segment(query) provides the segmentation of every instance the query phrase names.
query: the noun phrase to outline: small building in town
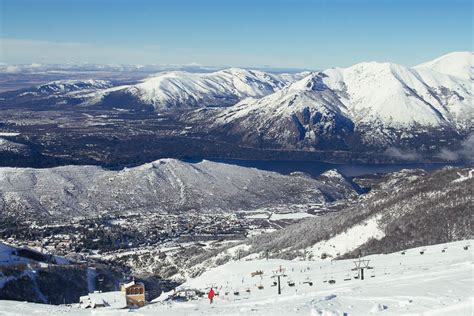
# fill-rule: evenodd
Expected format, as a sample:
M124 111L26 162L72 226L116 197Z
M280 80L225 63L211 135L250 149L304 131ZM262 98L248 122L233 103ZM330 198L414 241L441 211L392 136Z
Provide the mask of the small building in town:
M145 288L144 284L139 282L135 282L135 280L132 281L127 283L123 283L120 285L120 289L123 294L125 294L127 305L130 307L140 307L145 305Z

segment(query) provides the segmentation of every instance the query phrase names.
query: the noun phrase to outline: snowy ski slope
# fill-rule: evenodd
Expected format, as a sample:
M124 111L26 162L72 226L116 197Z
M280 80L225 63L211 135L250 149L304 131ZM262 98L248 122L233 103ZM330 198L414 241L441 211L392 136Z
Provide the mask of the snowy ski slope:
M211 306L207 298L186 302L176 302L164 301L168 294L164 294L154 302L138 310L114 310L110 309L80 310L75 307L53 306L21 302L0 301L0 316L29 315L127 315L131 313L137 315L329 315L472 315L474 302L473 283L473 257L472 247L464 251L465 246L472 244L472 240L410 249L403 254L375 255L366 257L374 268L365 272L365 280L354 279L353 260L331 261L323 260L315 261L251 260L234 261L213 269L182 285L181 288L196 288L207 291L212 285L219 294ZM277 296L277 287L271 286L274 280L272 272L280 267L284 268L286 277L282 277L282 294ZM262 276L251 277L251 273L258 270L264 271ZM296 284L290 288L287 281L292 281ZM328 280L334 280L336 284L329 284ZM258 285L263 285L263 289L258 289ZM313 282L312 287L306 282ZM236 290L240 295L233 295Z

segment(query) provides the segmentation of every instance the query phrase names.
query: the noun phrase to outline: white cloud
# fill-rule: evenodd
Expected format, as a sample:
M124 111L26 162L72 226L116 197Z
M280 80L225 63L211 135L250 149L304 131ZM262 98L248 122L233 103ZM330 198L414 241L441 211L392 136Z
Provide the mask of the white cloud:
M461 142L461 148L457 150L450 150L446 148L442 148L440 152L438 153L437 157L449 161L454 161L459 159L470 162L474 162L474 134L470 134L466 139Z
M400 160L411 161L415 161L421 158L421 155L416 152L417 151L411 150L403 150L395 147L391 147L387 149L386 148L385 154L392 157Z

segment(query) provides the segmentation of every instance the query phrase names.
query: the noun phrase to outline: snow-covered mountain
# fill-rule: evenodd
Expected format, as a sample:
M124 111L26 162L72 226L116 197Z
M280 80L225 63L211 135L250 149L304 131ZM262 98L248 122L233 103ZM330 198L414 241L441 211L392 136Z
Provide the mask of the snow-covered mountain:
M424 69L411 69L407 67L391 63L379 63L372 62L358 64L345 69L329 69L322 73L324 84L330 89L338 94L339 98L349 110L351 116L356 124L381 122L385 127L436 126L465 124L466 120L474 118L474 112L471 82Z
M473 80L473 73L474 61L473 52L454 52L442 56L431 61L423 63L414 68L419 69L427 68L445 74L462 78L466 80Z
M110 81L89 79L90 80L64 80L54 81L50 83L38 86L37 89L39 93L46 94L51 93L55 94L82 90L96 90L101 89L110 88L112 85Z
M209 119L213 127L222 127L229 128L229 133L242 133L245 140L257 144L263 141L273 141L282 145L293 144L303 141L310 140L316 142L320 140L326 141L343 134L352 132L354 128L353 124L348 117L347 110L336 94L325 86L318 74L312 74L273 94L259 99L246 99L231 107L221 110L209 111L203 110L196 112L197 120L202 118ZM191 121L196 120L196 117L191 116Z
M357 64L348 68L332 68L325 71L311 74L268 96L258 99L246 99L229 108L210 110L199 110L185 118L192 122L208 122L205 126L210 126L230 135L238 135L245 141L253 144L274 143L288 147L297 146L308 146L322 149L327 148L328 143L348 147L360 143L385 145L395 143L402 138L414 138L430 129L445 130L466 133L473 127L474 111L472 88L472 81L467 73L462 74L461 69L465 72L471 69L471 59L461 58L454 61L448 56L440 60L448 60L451 68L460 70L453 76L426 67L411 68L391 63L368 62Z
M85 93L108 88L112 87L112 83L106 80L88 79L86 80L57 80L44 84L29 88L21 89L21 90L2 93L2 97L12 98L17 97L21 98L28 97L48 97L61 96L73 92L81 92Z
M293 80L298 75L278 75L257 71L232 68L210 73L194 73L178 71L163 72L148 78L135 85L118 87L109 90L105 90L98 93L86 96L86 104L95 105L103 103L108 104L112 99L116 106L121 106L121 99L152 106L157 110L171 110L204 107L219 107L232 105L247 97L259 98L277 91Z
M259 98L274 92L306 74L275 74L254 70L248 70L236 68L210 72L164 71L146 78L137 84L113 86L111 82L103 80L61 80L48 83L40 86L2 93L0 97L10 102L21 103L40 100L46 98L52 99L58 104L68 104L88 106L136 108L141 107L149 107L159 111L170 111L202 107L220 107L233 105L243 99L249 97Z
M89 107L94 110L118 110L166 112L174 120L178 118L173 132L179 134L220 141L255 148L301 149L314 151L378 152L383 155L388 151L388 159L413 156L403 155L403 151L420 151L423 157L441 157L445 151L464 151L463 145L470 135L474 126L474 105L471 76L473 56L472 52L455 52L412 68L392 63L364 62L345 68L333 68L320 72L292 74L274 74L258 71L233 68L214 72L200 72L171 71L159 73L136 84L114 86L108 81L55 82L35 88L0 94L0 105L9 108L25 105L37 109L52 107L56 110L69 105L76 108ZM394 150L402 155L392 155Z
M15 217L34 218L41 214L44 219L50 218L55 219L63 217L91 216L110 213L144 213L158 211L180 212L189 210L210 211L233 211L298 203L331 201L357 195L351 184L340 177L332 176L333 181L326 175L319 180L303 175L291 175L287 176L272 172L207 161L188 163L172 159L162 159L138 167L117 171L113 171L91 166L70 166L46 169L16 168L0 168L0 214L5 217Z

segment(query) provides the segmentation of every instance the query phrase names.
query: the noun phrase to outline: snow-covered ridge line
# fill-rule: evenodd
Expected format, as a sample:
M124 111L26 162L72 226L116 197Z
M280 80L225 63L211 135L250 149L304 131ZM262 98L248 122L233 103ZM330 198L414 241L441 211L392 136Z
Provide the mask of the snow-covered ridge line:
M277 75L260 71L231 68L209 73L199 73L180 71L170 71L162 72L144 79L139 84L124 86L98 92L98 95L90 95L87 104L91 105L106 101L109 94L115 95L120 94L131 95L141 103L153 106L157 110L181 109L208 106L227 106L232 105L244 98L250 97L259 98L277 91L295 79L300 75L282 74Z
M233 106L213 111L196 111L185 118L197 123L207 124L220 131L224 130L242 137L249 144L259 144L263 141L288 147L294 146L326 148L327 144L347 148L357 137L365 145L378 147L415 138L430 129L435 129L441 133L451 131L464 135L471 129L474 119L474 99L472 89L472 81L468 75L449 75L439 71L440 64L458 62L457 67L466 72L472 70L473 54L467 52L468 59L453 60L451 57L441 58L436 67L431 68L427 66L412 68L392 63L368 62L360 63L347 68L333 68L311 74L267 96L261 98L245 99Z

